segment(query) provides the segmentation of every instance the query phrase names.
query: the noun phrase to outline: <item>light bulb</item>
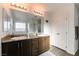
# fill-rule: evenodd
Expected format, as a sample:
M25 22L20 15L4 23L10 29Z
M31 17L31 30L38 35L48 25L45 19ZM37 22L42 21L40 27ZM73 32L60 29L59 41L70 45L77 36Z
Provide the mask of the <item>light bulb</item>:
M24 8L24 6L22 5L20 5L20 8Z
M11 5L15 5L15 3L11 3Z
M26 9L26 7L23 8Z
M16 7L19 7L21 5L17 4L16 3Z

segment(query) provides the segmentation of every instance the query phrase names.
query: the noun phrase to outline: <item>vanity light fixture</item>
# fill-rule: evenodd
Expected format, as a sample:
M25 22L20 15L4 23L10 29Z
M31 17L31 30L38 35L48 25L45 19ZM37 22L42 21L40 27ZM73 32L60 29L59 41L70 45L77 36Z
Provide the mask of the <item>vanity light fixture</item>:
M34 10L33 12L38 14L43 15L43 14L39 12Z
M10 5L21 9L27 10L27 8L22 5L18 4L13 4L13 3Z
M25 6L23 9L27 10L27 8Z
M16 7L20 7L20 5L19 4L15 4Z
M9 4L13 6L16 4L14 3Z
M17 8L21 8L20 9L31 11L30 10L37 14L42 15L44 15L40 12L35 10L29 9L28 10L25 6L18 4L12 3L11 6L13 6Z
M24 9L24 6L22 5L19 6L21 7L19 8Z

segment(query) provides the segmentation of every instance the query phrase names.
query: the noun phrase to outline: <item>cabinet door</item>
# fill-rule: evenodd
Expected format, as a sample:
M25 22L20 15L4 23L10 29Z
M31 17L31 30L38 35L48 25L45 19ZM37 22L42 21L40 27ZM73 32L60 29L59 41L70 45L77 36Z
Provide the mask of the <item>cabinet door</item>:
M21 55L24 56L31 56L31 40L30 39L28 40L21 41Z
M50 44L49 37L46 37L45 40L46 44L45 42L46 47L45 47L47 51L50 47Z
M49 50L50 47L49 42L49 37L42 37L40 38L39 39L39 54L40 54L48 50Z
M31 43L32 41L32 56L34 56L38 55L38 39L32 39Z
M2 56L7 56L8 54L8 48L6 47L8 47L7 43L2 43Z
M44 38L39 38L39 53L40 53L44 52L45 48L45 43Z
M10 42L6 44L8 44L7 48L8 46L8 55L11 56L19 56L20 55L19 42Z

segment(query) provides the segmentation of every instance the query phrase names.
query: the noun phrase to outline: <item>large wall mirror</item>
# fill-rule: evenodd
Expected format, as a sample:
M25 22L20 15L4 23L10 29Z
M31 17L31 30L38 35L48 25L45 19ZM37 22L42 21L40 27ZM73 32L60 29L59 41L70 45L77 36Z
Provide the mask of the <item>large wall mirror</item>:
M10 32L11 30L11 19L6 10L3 8L3 13L2 17L3 23L2 28L3 26L3 32Z
M9 15L5 12L7 11L4 11L4 18L5 18L3 22L4 27L4 31L8 32L8 30L9 32L11 28L13 31L12 30L13 33L11 34L29 34L27 33L31 34L38 33L42 33L43 31L43 17L39 16L33 14L20 11L12 9L11 8L10 12L12 19L10 19ZM11 24L10 20L11 21L13 22ZM14 26L11 26L12 25Z

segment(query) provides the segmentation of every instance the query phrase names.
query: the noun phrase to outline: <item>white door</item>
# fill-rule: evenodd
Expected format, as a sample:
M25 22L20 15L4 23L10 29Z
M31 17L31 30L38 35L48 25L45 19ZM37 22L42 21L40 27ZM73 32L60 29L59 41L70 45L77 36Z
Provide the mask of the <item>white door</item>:
M67 46L67 24L66 17L65 17L60 16L56 18L53 20L52 27L52 31L53 29L52 34L52 41L53 45L54 45L62 49L66 50Z

